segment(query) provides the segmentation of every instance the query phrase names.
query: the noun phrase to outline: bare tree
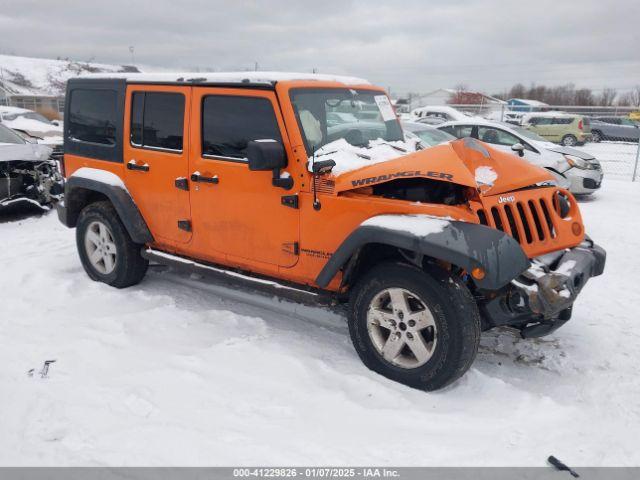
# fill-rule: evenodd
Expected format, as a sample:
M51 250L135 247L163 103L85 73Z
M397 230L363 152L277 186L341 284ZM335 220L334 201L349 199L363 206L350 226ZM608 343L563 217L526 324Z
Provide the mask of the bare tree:
M610 106L614 105L614 101L617 95L617 90L614 88L607 88L609 87L603 89L601 94L597 98L596 103L601 106Z
M623 106L627 106L640 107L640 85L636 85L635 87L621 96L618 102L618 105Z

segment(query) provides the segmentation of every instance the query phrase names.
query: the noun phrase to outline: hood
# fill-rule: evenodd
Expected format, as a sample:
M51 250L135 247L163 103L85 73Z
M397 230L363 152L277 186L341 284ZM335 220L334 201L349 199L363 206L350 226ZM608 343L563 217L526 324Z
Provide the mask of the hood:
M595 157L592 155L583 151L569 147L565 147L553 144L552 143L553 147L547 147L548 150L565 155L570 155L575 156L584 160L593 160Z
M389 181L398 178L414 178L419 177L440 180L475 188L483 195L496 195L543 182L553 181L554 177L545 169L535 166L510 153L503 152L472 138L464 138L448 143L432 147L389 160L342 173L335 177L335 192L348 191Z
M0 162L19 161L35 161L40 162L48 159L52 151L49 147L43 145L33 144L4 144L0 143Z
M19 130L32 137L43 139L49 137L61 137L63 133L63 129L59 125L49 124L36 120L19 117L13 120L2 119L2 123L6 126L14 130Z

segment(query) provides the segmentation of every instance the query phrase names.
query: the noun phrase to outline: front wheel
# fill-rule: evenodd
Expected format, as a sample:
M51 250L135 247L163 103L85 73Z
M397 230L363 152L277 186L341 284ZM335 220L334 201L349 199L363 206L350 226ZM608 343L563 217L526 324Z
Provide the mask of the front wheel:
M83 267L91 279L105 283L118 288L124 288L139 283L146 273L148 266L148 260L144 259L140 254L141 245L134 243L110 202L103 201L91 204L84 208L80 214L76 229L76 241L79 254Z
M360 279L351 293L349 327L352 341L360 357L367 367L391 379L415 388L430 390L442 388L459 378L468 370L476 355L481 331L480 316L475 302L465 285L434 266L428 273L416 267L404 264L386 263L373 268Z
M595 143L597 143L601 142L603 138L601 133L598 131L592 131L591 136L591 141Z

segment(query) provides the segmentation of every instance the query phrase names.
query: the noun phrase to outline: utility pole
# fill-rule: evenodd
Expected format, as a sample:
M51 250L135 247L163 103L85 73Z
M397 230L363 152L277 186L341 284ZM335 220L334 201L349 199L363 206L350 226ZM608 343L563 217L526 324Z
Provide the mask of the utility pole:
M131 55L131 60L132 66L135 66L134 47L135 46L129 46L129 50Z

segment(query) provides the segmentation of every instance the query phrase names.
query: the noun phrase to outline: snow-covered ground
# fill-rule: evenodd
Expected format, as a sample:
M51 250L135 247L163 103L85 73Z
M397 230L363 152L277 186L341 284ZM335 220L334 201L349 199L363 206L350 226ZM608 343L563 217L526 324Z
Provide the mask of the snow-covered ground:
M74 232L59 224L53 212L40 217L10 217L0 227L0 465L223 465L227 464L542 465L551 453L572 466L640 464L636 441L640 434L640 321L640 293L636 276L640 269L640 184L606 179L601 191L581 205L589 233L609 251L606 274L589 282L576 306L573 319L559 331L541 340L521 340L504 331L484 334L478 359L464 378L443 391L428 394L399 385L365 369L350 345L346 326L340 318L319 312L313 319L286 315L220 297L209 284L170 272L152 271L141 285L121 291L88 280L75 252ZM36 374L45 360L55 359L47 379Z

